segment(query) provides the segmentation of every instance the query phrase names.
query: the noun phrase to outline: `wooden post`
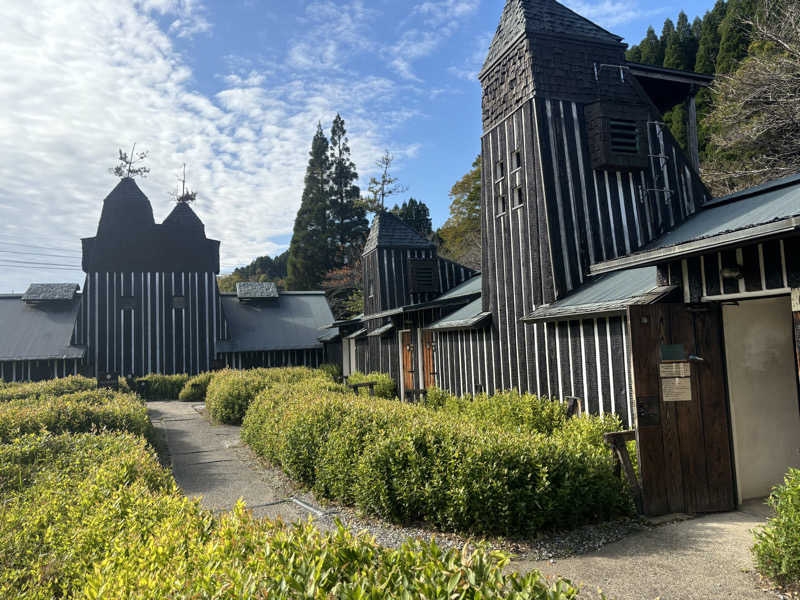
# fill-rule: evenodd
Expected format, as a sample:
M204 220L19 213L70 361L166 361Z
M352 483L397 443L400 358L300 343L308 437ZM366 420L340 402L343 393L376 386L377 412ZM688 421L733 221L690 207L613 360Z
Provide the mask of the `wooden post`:
M795 356L797 368L798 381L800 382L800 288L794 288L791 292L791 306L793 318L794 346L795 344Z
M688 105L687 142L691 160L695 170L699 173L700 168L699 159L699 146L697 122L697 115L695 95L696 90L692 88L692 92L689 98Z
M626 443L635 440L635 431L629 430L625 431L608 433L604 434L605 443L610 446L617 462L621 466L632 492L638 513L644 514L643 497L641 487L632 465Z

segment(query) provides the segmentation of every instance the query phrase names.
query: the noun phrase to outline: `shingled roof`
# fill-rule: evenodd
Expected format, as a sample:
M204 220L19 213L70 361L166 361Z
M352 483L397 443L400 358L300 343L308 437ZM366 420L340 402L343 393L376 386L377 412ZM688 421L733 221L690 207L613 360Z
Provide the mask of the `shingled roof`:
M434 248L434 243L424 238L399 218L391 213L385 212L376 214L362 253L366 253L378 247L407 248Z
M591 39L598 42L619 43L623 38L609 32L573 11L553 0L507 0L498 28L490 47L489 53L482 71L487 69L493 63L525 32L559 34Z
M73 283L60 283L40 284L34 283L29 286L27 290L22 296L22 301L27 302L59 302L72 301L77 293L79 286Z
M84 348L70 345L70 341L81 303L80 297L75 295L70 300L56 303L27 304L20 295L0 295L0 361L45 360L82 358L86 352Z

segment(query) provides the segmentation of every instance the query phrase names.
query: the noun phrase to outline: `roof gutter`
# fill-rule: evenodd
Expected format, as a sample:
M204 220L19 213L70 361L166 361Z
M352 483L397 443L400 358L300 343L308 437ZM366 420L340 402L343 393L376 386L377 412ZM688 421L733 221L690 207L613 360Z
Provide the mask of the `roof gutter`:
M768 223L726 233L682 243L667 247L644 251L595 264L590 266L590 275L596 275L639 267L651 266L699 254L766 239L783 236L797 232L800 228L800 215Z

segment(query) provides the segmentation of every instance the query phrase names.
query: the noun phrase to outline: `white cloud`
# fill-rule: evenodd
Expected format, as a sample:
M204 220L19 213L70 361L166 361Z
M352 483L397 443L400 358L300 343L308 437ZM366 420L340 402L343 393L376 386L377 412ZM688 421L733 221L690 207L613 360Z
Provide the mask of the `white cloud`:
M318 120L328 125L337 110L344 110L356 163L364 176L387 144L391 129L413 113L393 110L390 100L399 92L394 81L377 76L359 78L355 84L349 77L302 77L297 73L282 73L279 79L250 68L221 77L224 88L209 96L193 90L193 75L174 48L171 38L208 29L202 8L194 2L173 0L69 2L58 0L5 0L0 8L0 55L4 56L0 84L0 242L39 245L66 249L63 260L43 257L40 262L79 264L80 238L95 234L102 199L117 182L106 170L114 163L116 150L138 142L137 149L148 149L151 176L139 183L152 202L157 219L163 219L173 205L168 194L174 190L181 165L186 162L190 187L200 192L194 208L206 224L208 236L221 240L223 269L246 263L256 256L279 251L291 231L301 195L308 147ZM83 280L79 271L11 269L0 265L0 289L22 289L32 280ZM167 23L172 16L182 24L176 29ZM352 2L357 17L364 3ZM318 3L323 15L331 3ZM398 150L412 156L417 147Z
M642 17L658 13L662 9L650 10L643 10L637 0L602 0L598 2L594 2L583 0L563 0L564 4L588 19L606 28L626 24Z

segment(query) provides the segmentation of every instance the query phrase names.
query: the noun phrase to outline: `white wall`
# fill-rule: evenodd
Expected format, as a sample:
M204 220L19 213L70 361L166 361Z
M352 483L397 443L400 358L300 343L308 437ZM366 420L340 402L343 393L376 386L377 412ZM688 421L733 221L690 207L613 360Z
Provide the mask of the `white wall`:
M786 471L791 466L800 468L800 412L798 408L797 383L790 298L784 297L740 301L739 305L727 305L723 307L723 316L728 380L730 393L735 465L738 485L739 501L767 496L772 486L781 482Z

